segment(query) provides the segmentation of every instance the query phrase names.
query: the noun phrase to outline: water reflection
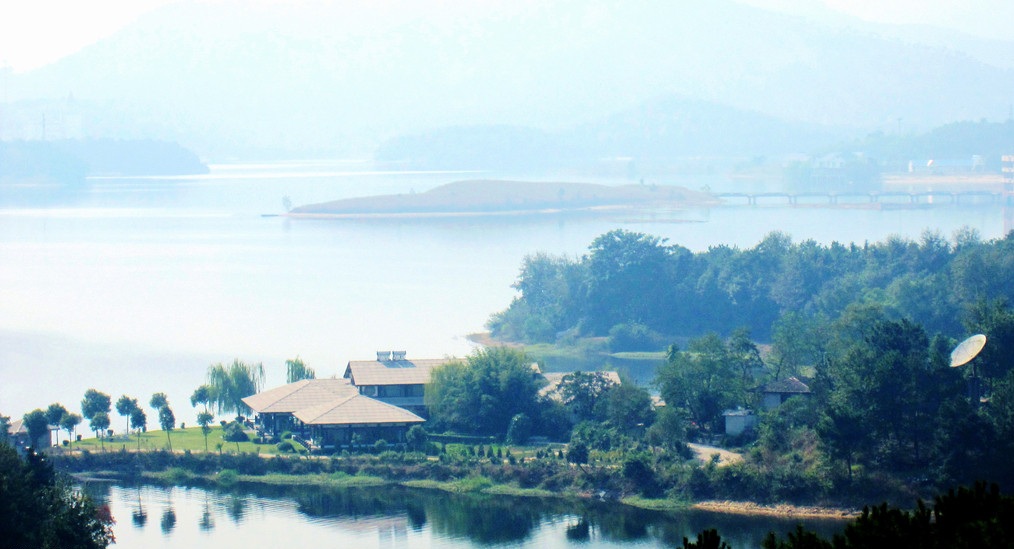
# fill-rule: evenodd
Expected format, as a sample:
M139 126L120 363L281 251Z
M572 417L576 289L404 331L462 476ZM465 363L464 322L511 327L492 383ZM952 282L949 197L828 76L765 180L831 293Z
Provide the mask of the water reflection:
M283 534L289 542L366 547L481 547L507 545L518 547L651 547L680 546L683 536L692 538L701 530L714 527L736 548L758 547L769 529L783 534L795 528L796 521L756 517L738 517L699 512L665 513L641 510L604 502L525 498L484 495L461 495L399 487L380 487L347 489L299 487L242 486L226 490L199 487L169 488L154 486L108 486L87 486L92 495L109 503L117 520L115 533L120 547L255 545ZM804 521L807 527L829 535L841 529L841 522ZM148 512L161 514L160 528L146 528Z
M171 534L176 525L176 514L171 506L163 511L160 525L163 535L167 536Z
M199 526L202 531L211 531L214 527L214 520L211 507L210 495L206 493L205 495L205 499L200 521Z

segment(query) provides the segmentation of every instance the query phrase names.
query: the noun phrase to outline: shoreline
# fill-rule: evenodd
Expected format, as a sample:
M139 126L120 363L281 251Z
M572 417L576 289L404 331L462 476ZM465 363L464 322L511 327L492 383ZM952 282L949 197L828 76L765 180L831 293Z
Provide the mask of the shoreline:
M792 518L850 520L860 516L861 510L816 506L800 506L789 504L761 504L753 502L722 500L706 500L691 504L691 508L704 511L747 516L764 516Z
M300 486L362 488L387 485L426 490L434 490L456 494L481 494L573 500L585 500L596 499L592 493L574 491L554 492L546 490L521 488L511 484L473 483L466 479L443 481L424 479L398 481L370 475L296 474L271 473L263 475L237 475L228 481L220 480L217 474L199 474L177 471L143 472L137 477L113 471L93 471L70 474L76 480L86 482L135 481L139 479L146 482L182 486L195 482L202 482L217 487L228 487L237 484L251 484L281 486ZM687 502L664 498L644 498L637 495L611 500L613 503L646 510L675 513L688 509L693 510L742 516L762 516L784 518L850 520L860 516L859 510L817 506L802 506L790 504L762 504L748 501L714 500Z

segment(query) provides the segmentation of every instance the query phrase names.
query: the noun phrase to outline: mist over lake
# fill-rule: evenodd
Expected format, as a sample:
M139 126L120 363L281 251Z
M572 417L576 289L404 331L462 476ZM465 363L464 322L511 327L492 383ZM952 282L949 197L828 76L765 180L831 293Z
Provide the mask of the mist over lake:
M465 336L482 330L490 314L507 306L516 293L512 288L523 256L540 251L579 257L595 237L617 227L656 235L698 252L718 243L750 248L771 231L781 230L796 240L815 239L818 243L875 241L894 235L917 239L927 228L947 236L967 225L988 239L1002 236L1002 210L995 206L950 206L880 210L741 206L614 216L532 216L516 218L309 220L261 216L283 212L283 196L296 205L358 196L420 192L447 183L477 176L469 173L380 171L362 162L214 165L208 175L174 178L92 178L85 187L55 193L52 189L5 189L0 206L0 376L0 412L15 414L56 401L75 409L89 386L114 395L126 394L146 400L154 392L165 391L182 421L193 422L188 396L203 381L208 364L238 359L264 363L268 386L284 383L284 360L298 355L322 377L340 374L348 360L373 357L375 350L403 349L416 358L468 355L473 346ZM126 426L115 416L112 427L120 431Z

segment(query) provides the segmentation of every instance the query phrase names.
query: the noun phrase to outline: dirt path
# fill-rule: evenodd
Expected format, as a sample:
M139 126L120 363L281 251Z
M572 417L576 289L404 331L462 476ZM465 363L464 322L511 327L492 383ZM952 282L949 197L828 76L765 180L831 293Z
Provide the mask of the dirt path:
M719 459L717 466L722 467L727 466L742 461L743 458L741 454L716 447L693 443L688 443L688 447L694 452L696 458L702 462L706 463L711 460L714 454L719 454Z

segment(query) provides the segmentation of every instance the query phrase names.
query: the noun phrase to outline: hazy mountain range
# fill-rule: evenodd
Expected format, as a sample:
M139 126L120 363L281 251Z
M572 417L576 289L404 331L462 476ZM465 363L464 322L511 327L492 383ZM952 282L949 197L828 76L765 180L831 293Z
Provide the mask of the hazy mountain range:
M839 16L808 18L771 12L725 0L666 2L601 0L525 1L477 6L470 2L424 3L398 0L355 7L310 2L285 6L256 3L174 4L146 15L124 30L56 63L28 73L8 75L2 137L39 137L41 128L58 137L162 138L177 141L209 159L285 156L425 156L430 143L445 143L431 155L448 164L447 154L470 142L477 153L502 145L544 154L606 156L737 154L748 155L803 151L831 140L848 140L874 131L913 132L956 120L1006 119L1014 99L1014 42L988 41L923 28L874 26Z

